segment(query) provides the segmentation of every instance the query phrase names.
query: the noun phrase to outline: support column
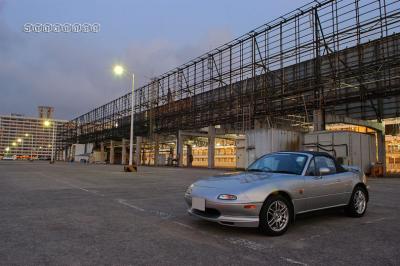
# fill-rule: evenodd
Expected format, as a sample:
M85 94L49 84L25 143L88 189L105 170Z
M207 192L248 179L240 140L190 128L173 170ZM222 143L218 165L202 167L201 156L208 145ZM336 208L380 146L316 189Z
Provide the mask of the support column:
M193 157L192 151L192 147L191 145L187 145L187 159L186 157L187 163L187 167L192 167Z
M101 142L100 145L100 160L101 162L105 162L105 155L104 157L105 153L104 155L105 151L104 142Z
M122 139L122 154L121 163L122 165L126 165L127 163L127 139Z
M115 153L113 152L115 152L114 149L114 142L112 139L110 142L110 155L109 162L110 164L114 164Z
M154 165L156 166L160 165L158 164L159 152L159 135L157 134L155 134L155 143L154 158Z
M381 162L383 166L383 174L386 175L386 150L385 137L385 133L381 131L377 131L377 139L378 157L378 162Z
M65 151L65 161L68 162L69 160L70 154L69 156L70 152L70 146L66 146Z
M324 115L325 115L323 110L321 109L317 110L314 110L313 113L313 126L314 130L312 131L324 131L325 129L325 119Z
M178 166L181 167L183 166L183 136L181 131L179 130L177 138L177 154Z
M136 138L136 148L134 156L134 160L137 166L141 165L141 159L140 161L141 155L141 151L142 137L138 136Z
M215 127L213 126L209 126L208 129L208 168L214 168L215 166L215 134L216 136Z

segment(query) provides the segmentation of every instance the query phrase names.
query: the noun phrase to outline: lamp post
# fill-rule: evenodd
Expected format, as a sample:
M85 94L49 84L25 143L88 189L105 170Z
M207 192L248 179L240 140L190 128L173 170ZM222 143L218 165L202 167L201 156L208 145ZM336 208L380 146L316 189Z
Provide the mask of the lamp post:
M134 86L135 76L133 72L132 75L132 81L131 102L131 114L130 121L131 119L130 128L130 143L129 160L129 165L124 167L124 171L129 172L137 171L137 167L133 163L133 145L134 125ZM115 75L118 76L122 76L125 72L125 70L123 66L119 65L115 65L113 69Z
M54 162L54 153L55 137L55 132L56 130L55 125L55 121L51 122L49 120L45 120L44 122L44 126L48 128L52 125L52 136L51 153L51 158L50 163L53 164Z
M19 138L17 140L18 143L21 143L21 154L20 158L23 159L24 148L23 139Z
M30 135L31 139L31 146L30 150L31 150L30 160L33 161L33 134L29 134L27 133L26 132L25 137L29 137Z

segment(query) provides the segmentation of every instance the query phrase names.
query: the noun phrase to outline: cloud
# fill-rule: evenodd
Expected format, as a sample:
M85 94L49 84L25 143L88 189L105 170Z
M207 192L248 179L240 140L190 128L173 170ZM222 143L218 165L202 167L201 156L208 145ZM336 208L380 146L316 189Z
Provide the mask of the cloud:
M207 32L197 40L193 40L191 44L180 45L167 40L155 40L150 43L130 43L127 48L123 58L127 59L130 62L129 67L134 70L136 74L140 79L140 85L145 85L145 83L155 76L160 75L189 61L231 40L232 38L232 34L228 28L220 28L218 29L214 29Z
M101 43L89 37L71 37L67 34L27 34L12 31L0 17L0 93L0 114L21 113L36 116L36 106L41 105L47 105L54 106L58 118L70 119L87 112L124 94L129 90L129 80L119 80L112 76L110 67L115 57L114 51L106 46L106 42ZM232 35L228 29L222 28L207 32L189 44L183 45L164 39L155 39L149 42L130 42L123 49L121 61L128 62L129 67L134 70L137 77L139 86L144 85L150 78L170 70L202 54L212 48L220 45L230 40ZM0 13L5 1L0 0Z

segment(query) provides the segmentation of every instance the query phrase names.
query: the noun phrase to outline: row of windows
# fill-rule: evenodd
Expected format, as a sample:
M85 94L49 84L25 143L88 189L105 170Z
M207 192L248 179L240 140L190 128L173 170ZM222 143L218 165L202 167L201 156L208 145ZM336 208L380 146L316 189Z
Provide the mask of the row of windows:
M236 162L235 158L215 158L215 162L232 162L232 163ZM195 158L194 157L193 162L208 162L208 158Z

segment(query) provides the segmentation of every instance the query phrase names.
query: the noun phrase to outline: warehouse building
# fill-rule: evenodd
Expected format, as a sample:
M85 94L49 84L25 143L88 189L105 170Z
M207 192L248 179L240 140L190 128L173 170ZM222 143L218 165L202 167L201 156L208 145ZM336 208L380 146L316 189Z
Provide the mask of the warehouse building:
M385 151L396 151L399 146L396 128L397 119L400 115L400 0L328 0L319 2L315 1L280 17L238 38L153 79L145 86L135 89L133 103L131 92L67 122L63 134L66 145L64 151L67 157L73 157L79 154L97 154L91 158L95 161L126 164L129 148L130 116L132 108L134 115L134 142L135 160L137 164L243 168L263 154L274 151L304 149L326 151L341 159L345 164L355 164L368 171L371 165L379 163L390 170L396 167L399 158Z

